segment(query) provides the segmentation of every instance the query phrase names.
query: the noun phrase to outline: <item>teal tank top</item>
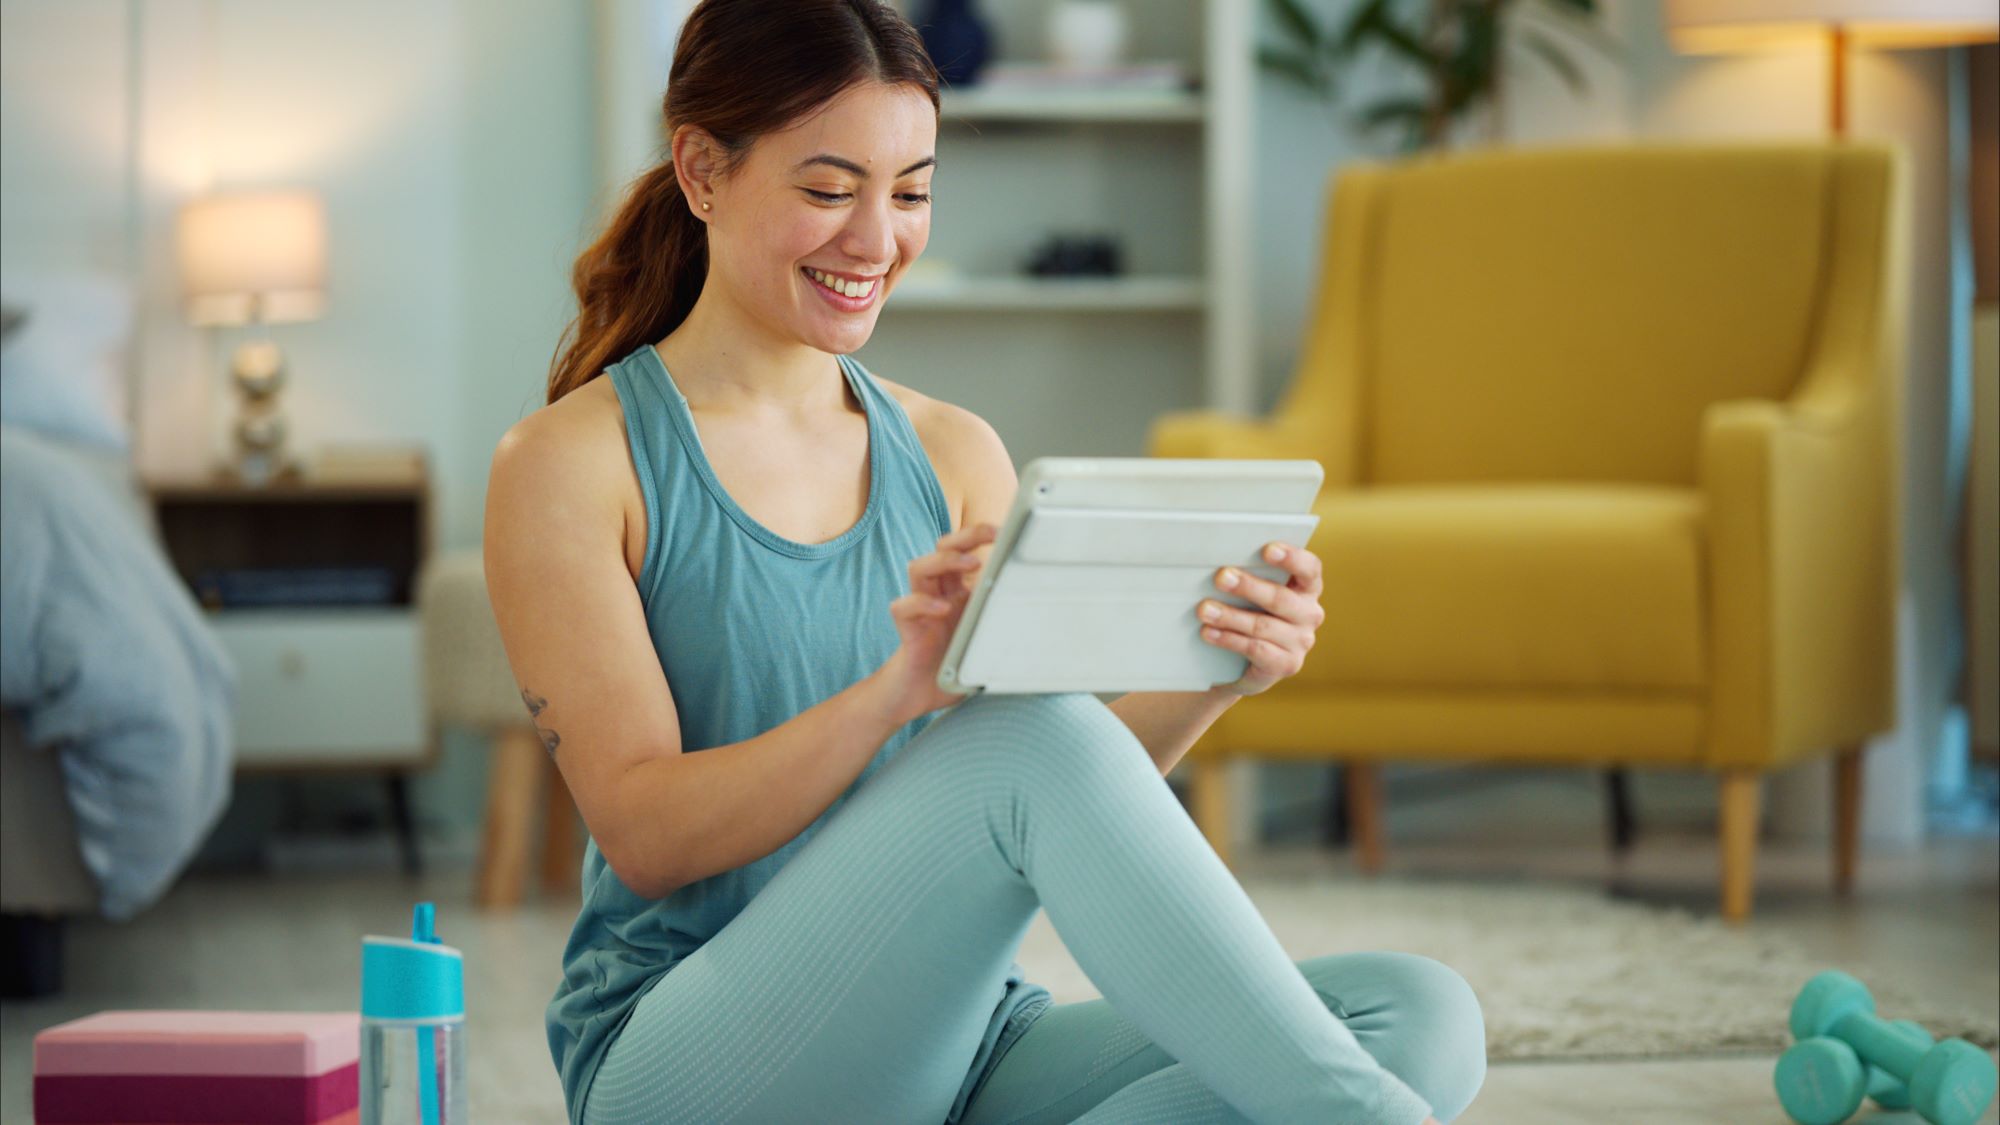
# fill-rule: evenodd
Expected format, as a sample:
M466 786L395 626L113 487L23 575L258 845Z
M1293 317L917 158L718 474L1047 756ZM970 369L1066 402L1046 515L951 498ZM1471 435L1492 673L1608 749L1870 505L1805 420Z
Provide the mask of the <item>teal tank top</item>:
M689 406L650 342L605 369L618 396L648 518L647 540L638 586L646 622L679 715L683 753L739 742L772 729L864 678L892 656L900 643L887 603L908 592L908 563L935 550L938 539L952 530L949 508L930 461L902 405L848 355L836 359L868 418L869 490L865 511L851 529L817 545L786 539L756 521L731 499L705 456ZM648 899L627 890L591 839L585 849L581 908L563 955L563 978L545 1014L549 1043L573 1121L606 1046L648 988L728 923L846 800L940 712L933 711L899 728L822 816L769 856L679 888L664 899ZM1011 1011L1049 997L1046 989L1024 983L1019 963L1013 965L979 1058L983 1064Z

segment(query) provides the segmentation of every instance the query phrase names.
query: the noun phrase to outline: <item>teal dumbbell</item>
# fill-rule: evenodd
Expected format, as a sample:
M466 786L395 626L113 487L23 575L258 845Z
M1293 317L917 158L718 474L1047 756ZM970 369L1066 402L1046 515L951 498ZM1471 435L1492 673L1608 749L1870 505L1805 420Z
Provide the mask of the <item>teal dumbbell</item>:
M1810 980L1794 1003L1789 1026L1799 1041L1780 1058L1775 1077L1781 1104L1800 1125L1836 1125L1855 1112L1864 1097L1878 1090L1896 1097L1882 1082L1871 1083L1869 1063L1907 1086L1908 1103L1933 1125L1972 1125L1992 1100L2000 1079L1992 1059L1975 1045L1957 1038L1930 1045L1904 1027L1889 1024L1875 1017L1874 1003L1864 984L1846 974L1830 970Z
M1814 1037L1796 1043L1780 1057L1774 1078L1781 1103L1791 1118L1803 1125L1837 1125L1852 1116L1866 1097L1873 1097L1886 1108L1908 1108L1909 1100L1906 1084L1879 1068L1866 1064L1849 1044L1831 1037Z
M1883 1109L1898 1110L1911 1108L1911 1099L1905 1082L1877 1066L1866 1066L1865 1094ZM1920 1050L1928 1050L1936 1041L1921 1025L1908 1020L1899 1020L1888 1024L1890 1028L1906 1037ZM1795 1062L1794 1066L1829 1065L1824 1063L1814 1064Z
M1911 1104L1907 1084L1879 1067L1870 1066L1868 1080L1868 1095L1882 1108L1892 1110L1909 1109ZM1923 1026L1909 1020L1890 1021L1889 1027L1900 1032L1920 1049L1927 1050L1937 1041Z

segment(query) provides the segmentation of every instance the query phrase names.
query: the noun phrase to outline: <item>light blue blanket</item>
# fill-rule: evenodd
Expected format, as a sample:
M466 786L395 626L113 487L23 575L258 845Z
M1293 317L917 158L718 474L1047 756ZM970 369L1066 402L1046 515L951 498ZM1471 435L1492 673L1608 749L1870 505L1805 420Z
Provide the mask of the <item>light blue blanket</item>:
M219 817L230 793L237 670L129 496L129 485L106 470L104 455L18 426L0 424L0 703L19 714L31 744L59 754L84 861L99 883L101 914L116 921L129 918L159 898L193 855Z

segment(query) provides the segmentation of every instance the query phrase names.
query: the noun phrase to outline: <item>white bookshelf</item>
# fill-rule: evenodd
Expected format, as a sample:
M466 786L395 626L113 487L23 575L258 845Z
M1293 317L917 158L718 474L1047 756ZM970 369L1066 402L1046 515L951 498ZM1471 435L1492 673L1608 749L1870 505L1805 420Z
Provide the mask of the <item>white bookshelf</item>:
M871 337L856 355L872 372L980 413L1001 433L1019 468L1039 455L1142 456L1147 428L1160 413L1205 406L1248 413L1253 406L1251 165L1254 6L1238 0L1125 0L1131 61L1174 60L1197 80L1196 90L1112 92L967 87L945 90L940 117L931 234L924 256L888 296ZM650 163L674 32L689 5L685 0L598 0L601 24L603 177L607 192ZM1113 278L1037 278L1021 268L1039 245L1055 234L1107 234L1119 239L1124 274ZM993 34L995 62L1041 60L1050 0L975 0ZM890 0L908 16L923 8L922 0Z

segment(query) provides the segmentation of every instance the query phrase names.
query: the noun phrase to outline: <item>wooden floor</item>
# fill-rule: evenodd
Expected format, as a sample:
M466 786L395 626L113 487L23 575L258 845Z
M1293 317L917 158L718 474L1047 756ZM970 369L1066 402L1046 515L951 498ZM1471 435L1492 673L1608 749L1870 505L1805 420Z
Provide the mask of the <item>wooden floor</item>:
M559 1122L562 1107L540 1020L572 913L570 906L532 900L515 914L479 915L471 909L472 871L459 867L409 883L391 872L309 876L207 875L186 880L159 905L129 925L82 925L71 935L71 990L58 1001L0 1005L0 1122L29 1121L32 1035L53 1023L110 1007L354 1008L360 934L396 932L407 924L407 902L427 897L438 901L443 938L468 949L473 1113L481 1123ZM2000 841L1990 834L1935 839L1918 851L1865 850L1854 898L1844 903L1828 895L1829 861L1823 848L1767 843L1760 854L1755 924L1788 933L1828 963L1890 955L2000 1010ZM1639 845L1623 860L1608 853L1588 798L1588 781L1542 783L1526 780L1514 787L1425 802L1423 809L1391 809L1388 876L1530 873L1602 888L1621 897L1714 910L1716 861L1712 838L1697 831L1648 829L1642 806ZM1784 1125L1770 1087L1772 1059L1712 1058L1635 1063L1495 1064L1477 1102L1458 1120L1473 1125L1546 1125L1558 1122ZM1351 856L1282 838L1241 859L1238 870L1253 895L1258 874L1352 873ZM1920 1124L1915 1115L1863 1114L1856 1122Z

